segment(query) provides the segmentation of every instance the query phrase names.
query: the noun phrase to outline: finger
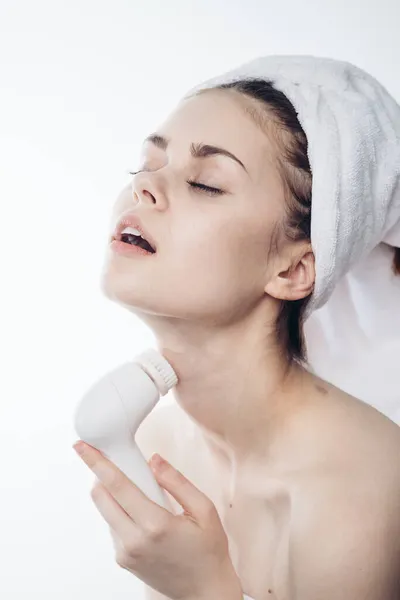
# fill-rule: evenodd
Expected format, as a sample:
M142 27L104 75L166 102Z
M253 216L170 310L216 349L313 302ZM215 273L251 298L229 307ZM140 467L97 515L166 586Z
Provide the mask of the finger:
M118 540L122 541L129 539L131 540L138 536L138 529L129 516L104 487L98 479L93 486L91 492L91 497L97 509L101 515L108 524L113 536L115 546Z
M170 493L184 509L186 514L193 517L200 525L205 525L209 523L210 518L213 518L217 514L215 506L209 498L202 492L179 471L172 466L169 462L155 454L151 459L150 464L157 479L158 483Z
M131 518L135 524L144 528L147 526L163 525L173 516L165 509L149 499L131 480L100 452L88 444L80 442L81 458L98 478L106 489ZM73 447L78 451L76 445Z

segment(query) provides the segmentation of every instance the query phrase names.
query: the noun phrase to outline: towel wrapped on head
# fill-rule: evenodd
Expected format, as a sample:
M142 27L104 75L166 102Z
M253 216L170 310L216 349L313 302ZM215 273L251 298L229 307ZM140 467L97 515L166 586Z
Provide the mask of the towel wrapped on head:
M308 315L327 302L337 283L351 268L381 242L400 248L400 106L379 82L366 72L350 63L329 58L307 56L273 55L258 58L195 86L190 93L246 78L260 78L272 81L274 87L284 93L293 104L308 140L308 155L312 173L311 241L315 257L316 271L315 288L308 309Z
M308 141L307 151L312 174L311 243L315 257L316 274L314 291L306 310L306 339L311 363L321 375L392 416L400 405L399 393L393 389L379 398L371 396L382 389L381 381L364 389L355 374L362 376L362 361L370 368L382 369L377 352L382 347L386 366L388 356L399 350L400 336L400 277L395 277L395 271L400 272L400 250L389 251L387 246L400 248L400 106L382 85L372 76L349 62L328 58L303 55L272 55L257 58L199 84L190 90L188 95L234 81L254 78L268 80L291 101ZM353 378L347 376L353 365Z

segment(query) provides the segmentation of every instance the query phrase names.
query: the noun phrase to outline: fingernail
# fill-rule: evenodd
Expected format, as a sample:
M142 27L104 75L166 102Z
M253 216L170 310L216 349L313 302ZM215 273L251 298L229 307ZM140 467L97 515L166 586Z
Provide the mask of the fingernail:
M157 468L158 467L163 466L161 465L165 464L165 460L157 453L156 453L152 455L152 459L151 462L153 466Z
M77 452L78 455L82 455L84 453L85 447L84 443L80 441L78 441L73 445L73 449Z

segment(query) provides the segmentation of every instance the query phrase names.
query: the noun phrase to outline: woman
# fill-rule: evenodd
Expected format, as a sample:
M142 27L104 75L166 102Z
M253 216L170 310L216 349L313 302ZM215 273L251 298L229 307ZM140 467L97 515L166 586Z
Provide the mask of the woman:
M154 332L158 347L177 373L179 383L173 391L177 403L154 410L142 425L136 439L146 457L157 451L213 501L228 538L230 555L244 592L255 599L314 600L394 600L400 596L400 473L396 459L400 454L400 429L377 410L314 375L308 367L302 329L305 311L315 285L315 257L310 239L312 174L307 154L307 139L289 99L265 80L258 79L201 91L184 99L143 146L142 161L132 180L119 196L113 210L113 223L123 215L137 216L147 237L157 249L148 256L108 252L102 283L104 294L140 317ZM147 597L156 600L168 596L147 587ZM399 270L399 251L392 257Z

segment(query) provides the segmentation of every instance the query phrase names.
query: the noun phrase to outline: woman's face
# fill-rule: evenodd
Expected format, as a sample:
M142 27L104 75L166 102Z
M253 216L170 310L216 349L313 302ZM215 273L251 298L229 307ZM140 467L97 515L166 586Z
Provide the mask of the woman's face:
M264 289L271 271L268 254L273 227L284 215L283 187L274 160L274 145L243 110L245 100L237 92L214 90L183 101L155 132L169 141L165 150L152 142L144 142L140 163L134 171L142 170L120 193L113 208L111 223L112 229L123 213L136 214L157 245L157 253L150 255L122 256L108 249L102 275L102 290L108 297L137 311L216 324L227 323L245 314L265 296ZM191 144L204 144L219 147L233 154L244 166L233 159L219 154L195 158L191 153ZM224 193L212 195L187 181L191 181L220 189Z

